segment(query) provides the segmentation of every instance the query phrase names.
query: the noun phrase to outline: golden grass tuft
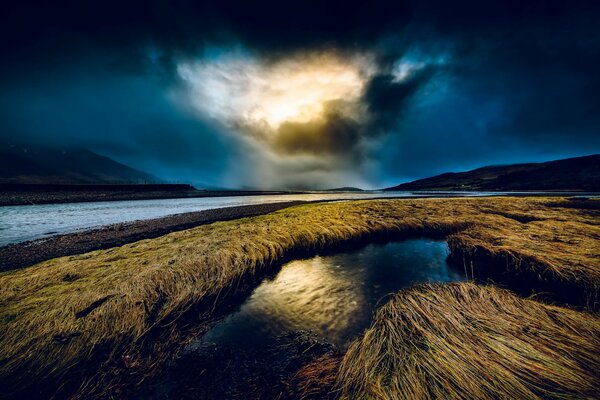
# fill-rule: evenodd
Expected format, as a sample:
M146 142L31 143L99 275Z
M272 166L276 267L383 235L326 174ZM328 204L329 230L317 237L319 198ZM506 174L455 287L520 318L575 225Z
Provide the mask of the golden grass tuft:
M580 291L596 296L600 287L599 219L578 209L547 206L549 199L537 198L416 199L361 201L304 205L261 216L211 224L111 249L54 259L24 269L0 273L0 387L11 390L35 383L85 385L75 393L96 392L96 387L129 374L109 374L110 369L142 365L142 361L130 359L145 342L154 340L153 332L176 328L179 317L188 315L192 308L208 322L218 311L224 298L250 277L260 275L281 261L291 257L354 241L408 235L448 235L454 251L460 250L467 254L483 251L494 256L505 255L510 271L531 270L541 280L551 280L575 286ZM176 332L168 331L168 341L175 341ZM521 223L523 215L534 219ZM168 343L160 346L161 351L170 347Z
M340 356L332 354L326 354L303 366L292 378L290 384L290 390L294 399L305 400L313 400L335 399L337 396L335 389L336 380L341 359Z
M443 399L600 399L600 319L596 316L520 298L505 290L489 286L479 286L472 283L455 284L418 286L399 293L377 312L373 323L363 336L352 344L342 361L337 383L342 399L365 399L412 400L438 398Z

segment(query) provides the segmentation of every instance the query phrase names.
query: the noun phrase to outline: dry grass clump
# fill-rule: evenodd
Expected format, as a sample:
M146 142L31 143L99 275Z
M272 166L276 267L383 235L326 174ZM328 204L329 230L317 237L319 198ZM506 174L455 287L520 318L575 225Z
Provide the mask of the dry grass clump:
M557 207L561 202L551 201L552 207L548 206L549 201L545 199L496 199L489 204L480 204L478 208L482 212L480 224L451 237L450 244L466 252L485 252L493 258L501 256L517 273L519 269L531 269L543 279L556 279L566 282L586 284L592 286L597 290L600 286L600 216L589 215L585 209L569 208L571 202L564 200L565 208ZM485 215L498 217L489 219Z
M337 398L337 394L334 389L341 359L340 356L332 354L325 354L301 368L292 378L290 384L290 391L292 392L293 398L301 400L316 400L333 399Z
M581 290L596 294L600 286L599 221L575 208L546 207L547 198L483 198L478 199L416 199L361 201L304 205L261 216L211 224L111 249L54 259L20 270L0 273L0 389L10 390L36 382L83 384L94 392L94 384L115 366L130 368L141 363L131 358L144 342L154 341L154 332L174 328L178 319L192 310L203 315L199 323L212 317L229 293L235 292L239 285L250 277L259 275L284 259L353 241L408 235L449 235L453 249L468 254L482 250L493 255L508 255L511 269L533 269L538 277L577 285ZM509 216L525 215L535 219L525 223ZM168 349L169 342L160 349Z
M472 283L458 283L443 285L422 285L399 293L377 312L374 322L361 338L353 343L341 363L338 382L341 398L354 399L530 399L600 399L600 319L593 315L523 299L505 290L489 286L479 286Z

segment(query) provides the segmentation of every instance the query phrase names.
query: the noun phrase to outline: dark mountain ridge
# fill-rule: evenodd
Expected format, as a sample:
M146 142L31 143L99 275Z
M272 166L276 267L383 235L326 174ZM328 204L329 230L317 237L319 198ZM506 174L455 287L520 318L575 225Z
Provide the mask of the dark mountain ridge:
M76 184L132 184L158 182L158 179L149 174L127 166L109 158L81 148L65 149L58 149L36 146L2 145L0 149L0 184L59 184L63 185Z
M446 173L384 189L389 191L398 190L473 190L496 191L531 191L535 190L568 191L600 191L600 154L539 163L528 163L508 165L488 166L464 172L454 173Z

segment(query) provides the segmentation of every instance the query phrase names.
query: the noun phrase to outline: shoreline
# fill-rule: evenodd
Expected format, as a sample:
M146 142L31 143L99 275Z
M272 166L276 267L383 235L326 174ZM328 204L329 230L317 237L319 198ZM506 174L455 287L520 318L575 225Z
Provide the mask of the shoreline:
M227 197L248 196L302 194L306 192L294 191L278 191L210 190L181 190L174 188L176 190L146 190L142 188L134 188L128 187L124 189L112 190L103 190L96 188L88 190L84 187L78 187L71 190L48 190L44 189L10 190L0 184L0 207L7 206L17 206L51 204L85 203L94 202L123 201L198 198Z
M493 190L462 190L440 189L401 190L397 191L386 189L344 191L335 189L327 190L199 190L179 184L133 185L65 185L53 188L57 185L18 185L0 184L0 207L79 203L123 201L182 199L226 197L288 195L331 194L339 193L364 194L377 193L381 194L381 198L395 198L399 196L389 196L393 192L412 193L414 197L469 197L476 193L486 193L491 196L540 197L554 196L567 197L573 196L582 197L600 197L600 192L577 190L519 190L515 191Z
M459 198L470 198L451 194L441 193L437 196L427 195L423 192L423 196L401 197L384 196L375 198L348 200L334 200L330 199L316 200L293 200L280 202L228 207L168 215L163 217L104 225L72 232L0 246L0 272L9 271L23 268L58 257L78 255L92 251L113 248L146 239L153 239L174 232L180 231L215 222L232 220L266 214L296 205L337 201L353 201L432 198L442 199ZM554 196L515 194L509 196L498 193L497 197L554 197L559 198L558 194ZM481 196L489 198L496 196Z
M155 238L166 234L220 221L225 221L266 214L292 206L309 203L305 201L288 201L284 202L220 208L172 215L153 219L135 221L103 226L95 228L12 244L0 247L0 272L9 271L27 267L43 261L59 257L86 253L91 251L112 248L141 240Z

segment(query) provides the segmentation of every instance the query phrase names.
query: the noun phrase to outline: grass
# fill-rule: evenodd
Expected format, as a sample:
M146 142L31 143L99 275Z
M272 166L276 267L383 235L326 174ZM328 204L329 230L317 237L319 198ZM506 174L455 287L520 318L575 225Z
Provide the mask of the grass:
M377 312L373 323L363 336L352 344L341 363L337 377L338 396L343 399L369 399L412 400L438 398L445 399L600 399L600 317L520 298L505 290L490 286L481 286L470 283L455 284L418 286L399 293Z
M24 269L0 274L0 388L6 393L27 388L31 382L80 397L110 393L124 376L144 377L133 372L152 370L174 352L175 344L186 339L180 332L190 313L201 315L194 322L197 330L214 318L231 293L253 276L259 276L285 259L354 241L409 235L448 235L453 251L468 260L481 253L504 262L499 268L513 274L528 270L539 280L569 285L587 294L587 298L596 298L600 284L600 256L597 251L600 228L597 217L580 208L560 207L561 201L538 198L482 198L478 199L418 199L363 201L304 205L283 210L267 215L208 225L126 245L121 247L51 260ZM141 351L149 343L150 350Z
M316 400L335 399L337 394L335 387L341 360L338 355L328 353L305 365L293 375L289 382L290 392L294 394L296 398L303 400Z
M524 283L521 287L552 291L557 299L567 302L585 304L590 308L595 309L599 308L600 268L600 214L587 210L600 205L600 199L579 202L578 208L572 208L576 202L567 200L559 201L518 201L510 202L506 198L503 203L499 199L486 206L479 207L481 213L501 217L489 220L482 214L482 221L473 227L450 237L449 242L455 258L464 257L467 261L476 261L475 271L469 271L474 267L467 262L465 266L467 273L474 272L474 276L478 278L488 277L516 286L519 280Z

